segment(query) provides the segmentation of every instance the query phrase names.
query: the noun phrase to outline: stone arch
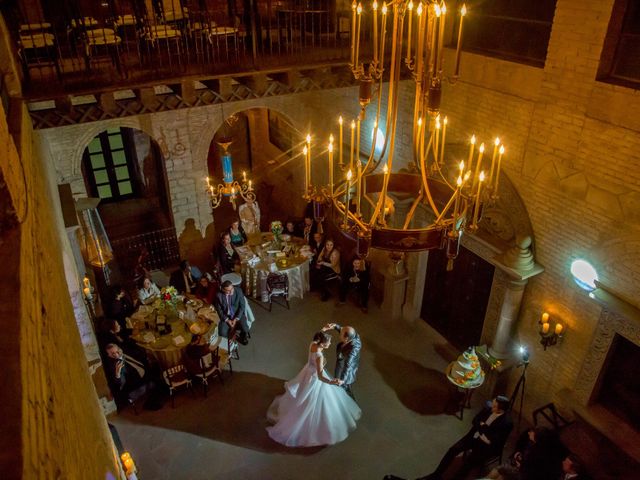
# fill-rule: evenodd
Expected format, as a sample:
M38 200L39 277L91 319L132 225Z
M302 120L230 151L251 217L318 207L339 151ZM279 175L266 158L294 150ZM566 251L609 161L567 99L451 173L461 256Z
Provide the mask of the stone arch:
M84 152L91 140L103 131L109 128L120 127L125 127L139 130L147 134L154 141L158 144L158 139L154 136L154 132L146 122L141 122L139 117L126 117L122 118L114 119L89 124L82 132L78 139L76 147L72 155L73 162L72 165L72 175L82 176L81 166Z
M231 104L232 107L227 111L223 110L222 105L219 108L200 129L201 134L197 138L200 140L193 146L192 151L194 162L202 162L206 164L206 156L208 153L210 145L217 131L230 116L250 109L263 108L274 111L283 116L297 129L298 122L288 113L283 109L269 105L265 102L260 104L252 104L248 105L244 102L238 102L238 104Z

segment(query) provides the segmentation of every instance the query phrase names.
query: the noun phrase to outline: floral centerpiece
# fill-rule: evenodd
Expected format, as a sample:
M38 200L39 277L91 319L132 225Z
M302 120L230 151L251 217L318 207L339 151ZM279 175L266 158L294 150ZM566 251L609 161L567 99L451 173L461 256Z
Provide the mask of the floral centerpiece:
M277 220L271 222L270 227L271 232L273 233L275 242L280 243L282 239L281 237L283 230L283 226L281 221Z
M166 314L170 313L175 315L177 311L178 296L178 292L175 287L171 286L161 288L159 297L154 303L154 307Z

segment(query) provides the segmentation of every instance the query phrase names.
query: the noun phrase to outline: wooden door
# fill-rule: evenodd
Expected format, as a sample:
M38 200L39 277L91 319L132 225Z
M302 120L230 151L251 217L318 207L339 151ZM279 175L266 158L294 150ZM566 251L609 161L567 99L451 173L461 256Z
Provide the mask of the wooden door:
M444 250L431 250L429 254L421 314L422 318L459 350L464 350L472 345L478 345L482 330L484 318L493 280L494 267L462 246L452 271L446 271L447 258Z

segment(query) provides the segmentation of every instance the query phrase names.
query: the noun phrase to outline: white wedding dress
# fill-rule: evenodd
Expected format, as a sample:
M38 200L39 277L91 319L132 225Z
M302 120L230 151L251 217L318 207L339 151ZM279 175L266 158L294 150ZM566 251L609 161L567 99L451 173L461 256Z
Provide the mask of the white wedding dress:
M340 387L321 381L317 376L316 360L319 356L324 364L323 353L310 351L307 363L295 378L285 383L285 393L275 399L269 408L267 416L273 426L267 427L268 435L277 442L290 447L306 447L335 444L344 440L356 427L356 421L361 417L361 410L353 399ZM325 378L329 376L324 372Z

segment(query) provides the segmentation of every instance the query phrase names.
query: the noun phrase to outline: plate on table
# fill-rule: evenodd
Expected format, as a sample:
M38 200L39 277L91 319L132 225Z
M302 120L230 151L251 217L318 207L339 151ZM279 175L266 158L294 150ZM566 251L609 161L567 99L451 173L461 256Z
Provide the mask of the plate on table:
M191 299L186 301L186 306L190 307L195 310L202 308L204 304L202 300L198 299Z

